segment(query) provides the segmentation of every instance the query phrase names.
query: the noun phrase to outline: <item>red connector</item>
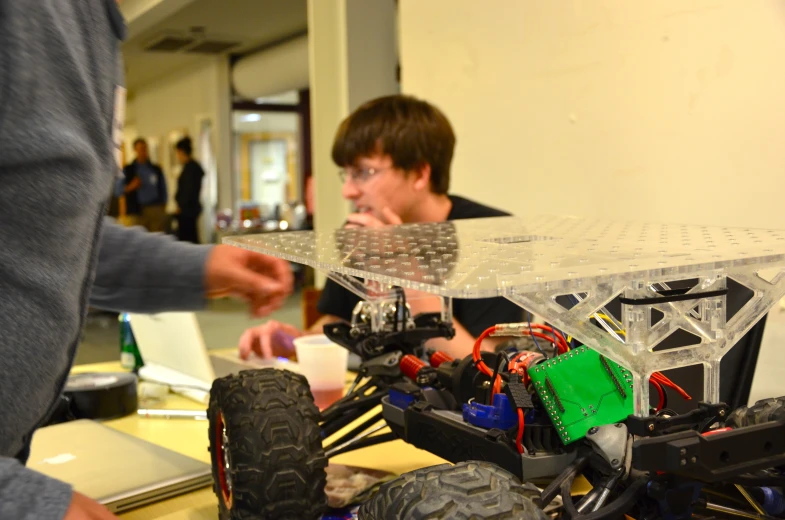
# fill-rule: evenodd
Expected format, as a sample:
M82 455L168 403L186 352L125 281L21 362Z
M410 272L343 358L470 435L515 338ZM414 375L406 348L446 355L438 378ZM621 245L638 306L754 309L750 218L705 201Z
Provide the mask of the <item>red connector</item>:
M454 360L454 358L446 353L441 351L435 351L430 357L429 362L430 360L430 365L434 368L438 368L441 364L446 362L450 362Z
M409 378L416 381L418 373L424 368L428 366L425 362L412 355L404 355L401 360L399 365L402 373Z

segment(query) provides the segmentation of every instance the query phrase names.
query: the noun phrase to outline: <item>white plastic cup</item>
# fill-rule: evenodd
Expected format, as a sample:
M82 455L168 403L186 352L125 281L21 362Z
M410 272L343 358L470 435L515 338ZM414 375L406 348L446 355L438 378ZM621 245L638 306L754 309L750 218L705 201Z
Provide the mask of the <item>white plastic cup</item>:
M348 367L348 351L343 347L332 342L324 334L310 335L298 337L293 340L297 357L298 371L308 380L315 403L321 411L343 396Z

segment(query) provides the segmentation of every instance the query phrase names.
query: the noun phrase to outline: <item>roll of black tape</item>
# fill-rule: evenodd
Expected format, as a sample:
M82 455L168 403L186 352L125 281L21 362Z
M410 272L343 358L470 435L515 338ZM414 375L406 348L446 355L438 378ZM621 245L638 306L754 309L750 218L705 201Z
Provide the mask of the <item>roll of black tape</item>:
M81 419L108 420L136 413L138 407L137 386L137 377L129 373L84 373L70 375L67 381L64 393L69 403L69 409L74 418Z

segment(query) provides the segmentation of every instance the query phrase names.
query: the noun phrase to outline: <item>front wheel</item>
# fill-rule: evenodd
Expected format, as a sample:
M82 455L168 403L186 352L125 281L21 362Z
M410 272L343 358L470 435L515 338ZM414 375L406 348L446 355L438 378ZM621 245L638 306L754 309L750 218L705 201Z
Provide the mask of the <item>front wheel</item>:
M319 412L313 401L308 384L303 376L287 371L272 369L263 369L242 372L215 380L212 386L208 411L210 447L215 491L219 502L219 516L220 520L303 519L317 519L326 509L325 485L327 460L322 447L319 423Z
M476 461L469 461L454 465L446 464L425 468L404 474L398 478L383 485L375 495L359 509L359 520L448 520L546 520L546 516L531 500L532 492L522 485L514 475L491 463Z

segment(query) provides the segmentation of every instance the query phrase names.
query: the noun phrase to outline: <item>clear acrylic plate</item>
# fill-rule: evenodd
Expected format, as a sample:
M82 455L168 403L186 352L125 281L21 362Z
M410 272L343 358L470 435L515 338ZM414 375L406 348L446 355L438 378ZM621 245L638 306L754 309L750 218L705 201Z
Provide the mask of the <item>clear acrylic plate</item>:
M225 243L279 257L330 273L339 273L449 297L476 298L503 296L514 286L518 292L563 288L571 290L586 288L610 279L642 279L673 278L673 274L690 275L736 265L776 263L785 259L785 231L667 224L631 223L567 217L541 216L529 220L513 217L486 218L379 228L341 229L330 232L296 232L226 237Z
M699 364L704 366L704 400L718 402L720 359L785 293L785 231L773 230L627 222L550 216L528 219L506 217L359 229L342 229L327 233L299 232L228 237L226 243L293 261L327 272L338 283L360 295L376 296L369 288L370 284L393 285L450 298L478 298L502 296L544 317L551 324L632 371L635 387L635 414L646 417L649 411L649 376L655 371ZM725 293L729 277L752 291L753 296L727 323ZM645 304L623 304L620 321L597 327L589 321L604 312L604 306L620 295L649 302ZM698 344L659 352L655 348L680 328L700 338ZM678 301L660 297L668 282L697 279L697 283L688 293L695 296ZM581 302L568 310L556 298L568 294ZM655 324L651 317L656 310L664 317ZM449 319L449 304L443 306L443 318ZM613 330L624 330L624 339Z

